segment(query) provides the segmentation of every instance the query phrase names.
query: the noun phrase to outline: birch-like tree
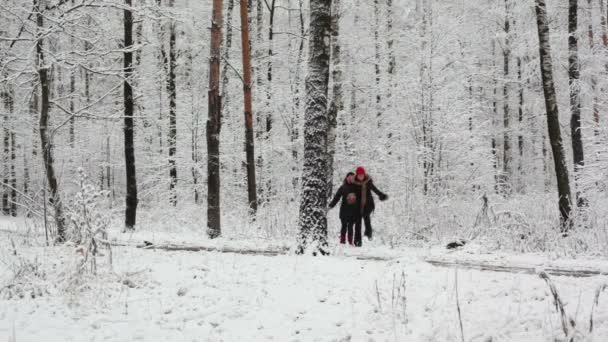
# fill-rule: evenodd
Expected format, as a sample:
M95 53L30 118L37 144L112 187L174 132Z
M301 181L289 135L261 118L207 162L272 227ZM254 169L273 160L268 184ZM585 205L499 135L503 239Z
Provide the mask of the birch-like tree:
M331 0L311 0L310 7L308 74L306 81L306 103L304 121L304 156L302 176L302 190L299 215L299 231L300 229L298 252L302 253L310 247L315 254L318 250L321 254L327 253L327 181L328 161L329 157L327 153L329 121L327 108L328 102L328 88L330 73Z

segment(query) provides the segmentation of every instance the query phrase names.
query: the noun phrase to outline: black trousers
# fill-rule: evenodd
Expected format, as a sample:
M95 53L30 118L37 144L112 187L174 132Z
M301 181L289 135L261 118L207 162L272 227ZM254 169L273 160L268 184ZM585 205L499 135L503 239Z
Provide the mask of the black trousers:
M347 239L350 245L351 244L353 243L353 230L356 223L356 220L341 219L342 225L340 235L340 243L345 243Z
M362 244L362 237L361 233L362 229L362 220L358 219L355 225L354 240L355 247L356 246L361 246ZM365 228L364 235L368 237L370 240L372 237L372 229L370 215L368 214L369 215L364 215L362 218L365 224Z
M364 236L368 237L370 240L372 237L372 228L370 215L368 214L363 217L364 223L365 223L365 227Z

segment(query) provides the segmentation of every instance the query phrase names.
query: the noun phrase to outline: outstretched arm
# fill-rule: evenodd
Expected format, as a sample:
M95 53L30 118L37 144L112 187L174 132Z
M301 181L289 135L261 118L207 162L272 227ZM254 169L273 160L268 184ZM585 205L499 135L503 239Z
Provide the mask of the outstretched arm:
M388 199L388 196L384 193L379 190L374 184L373 182L369 182L371 183L369 185L371 190L378 196L381 201Z
M340 187L337 191L334 197L330 203L329 206L331 208L335 207L335 206L341 198L342 196L342 187Z

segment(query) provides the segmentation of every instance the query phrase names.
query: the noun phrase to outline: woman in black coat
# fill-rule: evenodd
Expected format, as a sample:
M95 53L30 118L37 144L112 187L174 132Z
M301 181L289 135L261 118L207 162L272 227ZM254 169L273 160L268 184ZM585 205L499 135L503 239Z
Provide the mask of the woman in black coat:
M337 191L333 199L328 206L333 209L341 199L340 211L339 214L342 225L340 235L340 243L345 244L347 236L350 245L353 245L353 229L355 225L360 219L359 209L360 205L357 194L357 188L354 184L354 179L355 173L349 172L346 176L343 183Z
M372 193L373 192L378 196L381 201L388 199L388 196L376 188L371 178L366 173L365 169L359 166L356 170L356 175L353 183L357 188L357 194L360 207L360 215L365 224L365 230L364 234L370 241L372 238L371 214L375 209L375 205ZM359 219L356 224L355 229L355 246L361 246L361 219Z

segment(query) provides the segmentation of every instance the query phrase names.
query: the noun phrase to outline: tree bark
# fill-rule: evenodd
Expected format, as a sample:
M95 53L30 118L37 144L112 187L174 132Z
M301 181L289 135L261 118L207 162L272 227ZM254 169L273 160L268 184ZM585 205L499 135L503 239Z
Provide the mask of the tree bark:
M222 24L222 0L213 0L213 8L211 30L210 61L209 86L208 97L208 120L206 124L207 147L208 157L208 192L207 215L207 233L210 238L218 238L221 234L220 188L220 140L221 122L220 69L221 48L222 38L221 32Z
M222 58L227 61L231 60L230 59L230 51L232 46L233 32L232 26L232 22L234 7L234 0L227 0L227 9L225 25L226 29L224 50ZM227 94L230 79L229 70L229 63L224 63L222 70L222 82L221 95L223 100L222 103L222 111L228 106L229 101L229 97L226 96Z
M242 47L243 80L244 100L245 136L246 167L247 171L247 178L248 200L249 208L254 216L257 211L257 193L256 184L255 161L252 99L251 55L249 35L249 26L247 0L240 0L241 39Z
M170 183L170 202L173 206L177 206L177 191L176 193L177 179L176 152L177 148L177 105L176 82L177 53L176 48L176 21L171 19L169 31L169 54L168 77L167 87L169 100L169 133L167 138L169 147ZM169 0L169 7L173 7L174 3L174 0Z
M310 16L308 74L306 81L306 101L304 135L304 160L302 176L302 191L299 215L299 244L297 252L302 253L309 247L313 247L314 253L318 251L325 255L327 246L327 161L328 125L327 102L329 75L331 19L331 0L310 0Z
M512 168L511 164L512 160L511 150L510 127L509 85L509 79L510 70L509 70L511 50L510 43L510 15L509 0L505 0L505 18L504 22L505 40L503 50L503 68L504 72L503 97L503 174L502 185L503 193L506 194L510 193L511 189Z
M344 104L342 91L343 75L341 61L341 48L339 40L340 34L341 0L333 0L331 18L331 55L332 81L333 85L331 102L328 109L328 120L329 124L328 133L328 149L327 147L328 169L327 179L328 183L327 192L327 197L330 198L333 192L334 160L337 122L338 115L344 111Z
M524 143L524 138L522 133L524 128L523 122L524 112L524 85L522 79L522 61L520 57L518 57L517 60L518 73L519 93L518 121L519 122L518 149L519 154L518 173L519 177L523 176L522 175L523 161ZM524 189L521 183L520 183L520 190Z
M1 190L2 194L2 211L4 215L10 215L10 205L9 200L10 190L9 186L10 182L10 172L9 167L10 163L9 159L10 151L10 133L9 114L7 106L8 102L7 97L8 97L8 93L6 89L0 89L0 103L5 114L2 119L3 123L2 135L3 137L3 153L2 157L3 167L2 171L3 177L3 186Z
M123 99L124 103L124 125L123 129L124 135L124 146L126 173L126 198L125 229L134 229L136 222L136 214L138 202L138 194L135 161L134 136L134 118L133 120L134 108L133 91L130 82L133 75L133 52L129 50L133 48L133 22L132 5L131 0L125 0L126 7L124 10L124 46L125 50L123 59L124 69Z
M553 69L551 53L551 48L549 38L550 34L545 0L535 0L536 4L536 12L539 42L540 66L547 116L548 132L553 156L558 188L559 202L559 208L561 220L561 230L565 235L571 227L571 194L569 181L569 177L559 121L559 114L553 76Z
M381 74L380 65L381 61L380 40L379 34L380 25L379 0L374 0L374 18L375 22L374 29L374 40L375 62L374 66L375 68L376 97L376 106L378 123L378 127L380 127L381 106L381 102L382 98L381 93Z
M266 2L269 12L268 46L267 76L267 81L266 88L267 86L266 99L266 133L269 134L272 129L273 123L273 117L271 108L272 98L273 88L272 90L273 72L273 53L274 31L274 25L276 5L276 0L270 0L270 3Z
M45 0L34 0L36 15L37 28L36 51L36 62L38 75L41 89L41 104L39 120L39 130L43 159L47 181L50 192L50 200L53 206L55 214L55 220L57 231L57 242L62 242L66 240L66 229L62 203L54 167L53 146L48 130L50 99L50 90L51 86L48 72L50 67L46 64L43 45L43 39L41 35L44 30L44 18Z
M578 53L578 39L577 35L578 23L578 0L569 0L569 22L568 29L569 35L568 39L569 53L569 82L570 96L571 118L570 123L571 129L574 169L574 176L576 191L577 206L580 207L584 206L586 202L579 190L578 177L580 170L584 165L584 156L581 127L581 110L580 87L580 71Z

